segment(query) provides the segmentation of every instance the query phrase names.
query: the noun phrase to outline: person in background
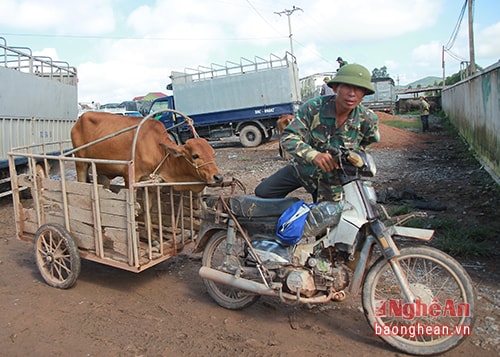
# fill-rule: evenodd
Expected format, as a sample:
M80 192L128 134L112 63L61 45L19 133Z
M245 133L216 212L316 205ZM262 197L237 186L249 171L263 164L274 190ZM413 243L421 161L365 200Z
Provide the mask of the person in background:
M334 93L332 88L327 84L330 80L331 78L327 76L325 77L324 78L324 83L323 83L320 91L320 95L333 95Z
M422 131L425 132L429 130L429 126L428 119L430 112L430 106L423 96L420 96L419 101L420 99L420 117L422 124Z
M323 201L337 201L341 199L342 189L338 173L335 169L339 167L338 158L331 153L333 148L345 147L351 149L363 149L370 144L380 140L377 115L372 111L364 107L361 102L365 94L374 94L374 89L371 83L371 74L366 68L358 64L349 64L342 67L328 84L335 92L335 96L319 96L304 103L288 126L284 130L280 142L284 150L289 153L292 158L289 164L285 166L261 182L255 189L255 196L266 198L281 198L298 188L303 187L311 194L314 202Z
M336 61L337 61L339 65L339 69L343 67L345 65L349 63L341 58L343 57L338 57Z

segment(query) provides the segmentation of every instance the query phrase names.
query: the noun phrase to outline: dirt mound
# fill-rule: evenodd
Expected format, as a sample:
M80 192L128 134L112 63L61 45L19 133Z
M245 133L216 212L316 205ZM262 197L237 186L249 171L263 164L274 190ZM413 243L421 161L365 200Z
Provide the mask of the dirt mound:
M386 121L399 120L406 121L410 121L410 119L405 118L393 115L383 112L375 111L375 115L376 113L378 117L380 122Z
M434 138L432 135L417 133L397 128L384 124L384 122L397 120L406 121L412 121L412 120L396 116L382 112L375 112L379 118L379 128L381 139L380 143L373 144L369 147L376 148L382 148L401 149L407 147L413 147L421 145L426 145L426 143Z
M422 136L423 135L396 128L380 123L379 128L381 139L379 143L372 144L370 147L383 148L390 148L399 149L404 148L409 146L422 145Z

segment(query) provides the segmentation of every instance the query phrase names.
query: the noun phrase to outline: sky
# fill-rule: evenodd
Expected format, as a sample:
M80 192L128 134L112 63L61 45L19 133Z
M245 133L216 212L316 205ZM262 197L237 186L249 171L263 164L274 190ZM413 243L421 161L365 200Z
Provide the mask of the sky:
M269 59L273 56L284 57L287 51L291 53L289 23L291 27L293 52L297 60L300 78L316 73L336 71L339 67L335 60L339 55L350 63L359 63L371 70L385 66L389 75L401 86L428 76L443 77L442 59L443 45L446 49L444 75L449 76L459 71L461 61L469 61L469 39L467 6L456 37L454 37L465 0L199 0L94 0L78 1L56 0L1 0L0 5L0 34L9 46L29 47L35 55L49 56L54 60L67 62L78 70L78 102L98 102L102 104L127 100L153 92L170 93L166 89L171 72L200 66L225 65L227 61L240 63L242 57L252 61L257 57ZM500 60L500 0L473 0L474 46L476 64L485 68Z

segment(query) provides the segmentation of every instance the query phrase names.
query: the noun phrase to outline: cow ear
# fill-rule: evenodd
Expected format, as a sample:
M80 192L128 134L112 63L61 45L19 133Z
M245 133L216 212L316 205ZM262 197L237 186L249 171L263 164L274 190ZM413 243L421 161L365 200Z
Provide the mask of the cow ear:
M174 143L160 143L160 146L162 146L167 154L170 154L176 157L182 156L184 153L184 148Z

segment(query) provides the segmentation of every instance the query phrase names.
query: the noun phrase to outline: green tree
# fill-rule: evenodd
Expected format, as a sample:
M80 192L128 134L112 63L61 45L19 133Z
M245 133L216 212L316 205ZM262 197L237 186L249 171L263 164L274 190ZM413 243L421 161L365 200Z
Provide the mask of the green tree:
M470 72L470 66L463 70L458 71L460 72L455 73L450 76L446 77L445 81L445 85L452 85L466 78ZM476 68L478 72L484 69L480 66L476 64Z
M384 66L379 69L378 68L374 68L372 72L372 78L381 78L390 77L389 73L387 72L387 68L388 67Z

